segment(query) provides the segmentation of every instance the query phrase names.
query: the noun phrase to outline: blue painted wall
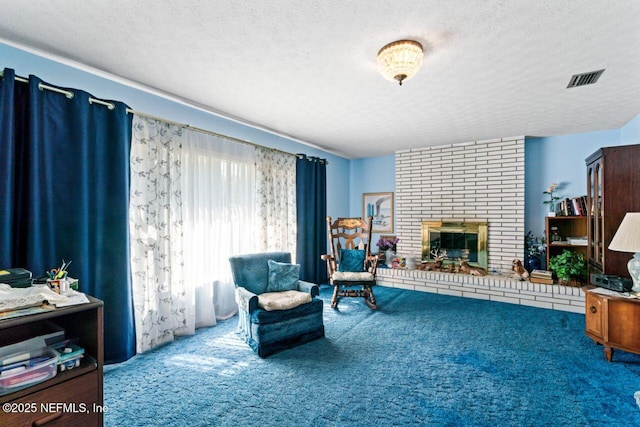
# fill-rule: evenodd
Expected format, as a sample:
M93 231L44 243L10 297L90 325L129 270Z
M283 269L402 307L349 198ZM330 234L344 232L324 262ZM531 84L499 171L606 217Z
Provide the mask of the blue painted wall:
M620 129L620 145L627 145L640 144L640 114L639 114Z
M525 230L531 230L534 234L542 236L545 228L545 216L549 206L542 204L549 197L542 192L553 182L560 184L556 194L560 197L573 197L586 195L587 188L585 159L601 147L640 144L640 114L619 129L540 138L525 138Z
M542 236L545 228L545 218L549 207L542 202L549 197L542 192L552 183L557 183L558 187L555 195L562 198L586 195L586 166L585 159L600 147L620 145L620 130L609 130L570 135L539 138L526 138L525 143L525 231L531 231L536 235Z
M351 199L349 191L350 163L348 159L248 126L233 121L171 99L150 93L71 66L0 43L0 69L11 68L15 70L17 75L25 77L32 74L53 85L84 90L98 98L122 101L134 110L159 117L167 120L185 124L273 148L293 153L302 153L327 159L329 163L327 170L327 186L330 190L327 196L327 206L328 214L335 217L349 215L349 206Z
M351 198L349 208L350 216L363 216L362 193L395 192L395 155L384 156L353 160L351 161L350 184L350 190ZM377 242L379 238L379 234L375 234L371 237L373 242ZM377 248L374 246L371 251L377 252ZM386 235L395 234L395 228L393 233L383 233Z

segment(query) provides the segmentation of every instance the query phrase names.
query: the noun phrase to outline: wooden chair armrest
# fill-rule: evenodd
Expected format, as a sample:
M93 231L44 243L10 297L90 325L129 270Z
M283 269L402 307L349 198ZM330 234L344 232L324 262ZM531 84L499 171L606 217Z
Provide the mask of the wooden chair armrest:
M367 258L368 263L369 261L369 266L368 271L372 273L375 277L377 269L377 265L379 258L380 257L376 254L377 255L369 255Z
M336 261L334 257L332 255L328 254L323 254L322 256L321 254L321 259L326 261L328 270L329 276L332 276L336 270Z

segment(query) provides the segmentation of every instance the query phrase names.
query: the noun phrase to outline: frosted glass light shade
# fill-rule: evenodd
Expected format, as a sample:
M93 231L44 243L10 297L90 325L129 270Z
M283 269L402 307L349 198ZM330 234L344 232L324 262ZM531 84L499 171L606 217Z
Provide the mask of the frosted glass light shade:
M415 41L409 40L400 40L388 44L379 50L377 59L378 61L378 68L383 77L390 81L398 81L401 86L403 81L411 78L418 72L422 64L423 58L423 48L421 44Z
M640 212L627 213L615 234L608 249L623 252L630 252L634 253L634 257L629 261L627 265L629 273L633 281L632 291L640 294Z

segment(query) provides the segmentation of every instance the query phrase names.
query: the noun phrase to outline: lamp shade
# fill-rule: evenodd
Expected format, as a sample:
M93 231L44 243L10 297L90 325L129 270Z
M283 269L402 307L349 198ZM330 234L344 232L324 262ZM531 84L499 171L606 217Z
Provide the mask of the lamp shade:
M416 41L410 40L400 40L388 44L379 50L377 59L379 72L388 80L393 81L398 81L401 86L404 80L409 79L415 75L421 67L423 59L423 48L421 44Z
M630 212L625 215L609 246L610 250L635 253L636 252L640 252L640 212Z

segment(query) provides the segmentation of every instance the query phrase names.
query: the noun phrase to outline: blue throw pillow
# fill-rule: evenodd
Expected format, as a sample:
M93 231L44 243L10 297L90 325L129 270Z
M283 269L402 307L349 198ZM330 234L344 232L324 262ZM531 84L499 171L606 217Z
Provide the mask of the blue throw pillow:
M268 260L268 269L269 267L268 282L266 292L274 292L290 290L297 290L299 277L300 268L299 264L282 263L271 260Z
M364 269L365 251L363 250L349 249L341 249L340 254L340 260L338 268L338 271L345 272L363 272L366 270Z

